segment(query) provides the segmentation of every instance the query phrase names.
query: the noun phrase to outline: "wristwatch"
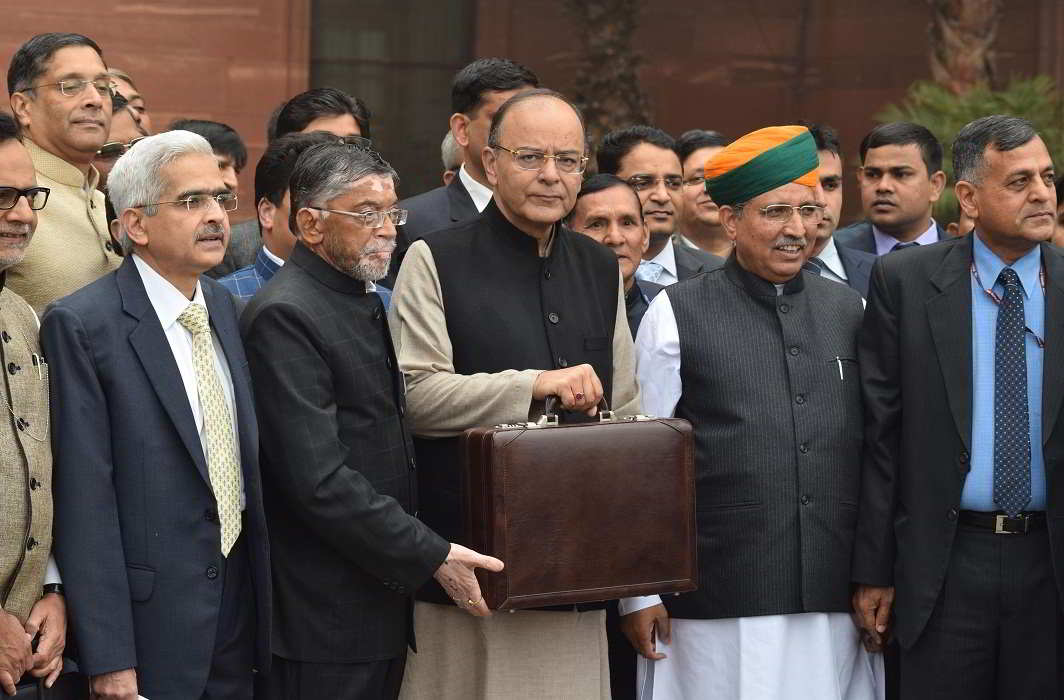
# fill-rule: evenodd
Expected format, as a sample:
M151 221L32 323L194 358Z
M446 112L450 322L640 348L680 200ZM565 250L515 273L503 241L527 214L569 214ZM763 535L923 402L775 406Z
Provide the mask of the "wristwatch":
M63 584L59 583L51 583L43 585L43 594L46 595L51 593L55 593L65 597L65 592Z

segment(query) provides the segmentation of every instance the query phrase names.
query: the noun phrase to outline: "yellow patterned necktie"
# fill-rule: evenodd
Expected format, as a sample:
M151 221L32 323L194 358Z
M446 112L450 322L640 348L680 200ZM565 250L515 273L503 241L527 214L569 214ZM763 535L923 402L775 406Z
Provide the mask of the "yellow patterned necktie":
M240 468L236 453L234 431L229 409L214 362L214 351L206 307L191 302L177 319L192 335L193 362L206 435L208 473L216 501L221 530L221 553L227 557L241 531L240 492Z

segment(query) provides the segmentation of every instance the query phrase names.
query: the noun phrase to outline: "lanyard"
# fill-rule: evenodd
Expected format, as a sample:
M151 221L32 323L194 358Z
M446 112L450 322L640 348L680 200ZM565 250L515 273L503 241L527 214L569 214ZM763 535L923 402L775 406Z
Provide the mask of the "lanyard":
M974 261L971 264L971 273L979 286L991 299L996 305L1000 306L1001 302L1001 297L992 288L986 288L981 279ZM1025 325L1025 331L1031 334L1038 348L1044 350L1046 344L1044 339L1039 336L1031 329ZM1043 265L1039 271L1039 281L1044 296L1046 286L1045 283L1045 271Z

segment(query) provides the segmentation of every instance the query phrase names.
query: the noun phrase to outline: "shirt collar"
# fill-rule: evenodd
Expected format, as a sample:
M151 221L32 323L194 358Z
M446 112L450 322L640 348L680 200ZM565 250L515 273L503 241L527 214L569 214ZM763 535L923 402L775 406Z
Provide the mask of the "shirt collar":
M23 137L23 143L29 153L35 170L46 177L62 184L82 189L90 194L95 188L99 179L99 174L95 167L90 166L88 178L74 165L43 149L28 138Z
M134 253L132 257L145 288L148 297L164 331L168 330L177 320L181 313L192 303L198 304L206 308L200 282L197 281L196 288L193 299L189 300L170 282Z
M836 244L832 235L823 249L817 256L827 269L839 277L843 280L848 281L848 277L843 266L837 250Z
M458 175L462 183L473 202L479 212L483 211L493 196L493 191L489 188L476 181L467 171L463 164L460 168Z
M876 243L876 255L883 255L892 251L899 242L898 239L880 230L873 224L871 224L874 238ZM930 245L939 241L937 222L931 217L929 227L917 238L913 240L920 245Z
M650 261L659 264L675 278L678 278L676 265L674 244L670 235L665 247Z
M996 288L1003 292L1002 285L998 283L998 277L1006 265L982 240L978 232L973 235L973 254L975 266L980 280L986 289ZM1041 245L1035 245L1031 250L1010 266L1018 275L1026 298L1030 298L1031 294L1040 283L1039 278L1041 270Z
M284 260L279 257L271 252L265 244L264 244L261 249L265 256L278 268L284 265Z

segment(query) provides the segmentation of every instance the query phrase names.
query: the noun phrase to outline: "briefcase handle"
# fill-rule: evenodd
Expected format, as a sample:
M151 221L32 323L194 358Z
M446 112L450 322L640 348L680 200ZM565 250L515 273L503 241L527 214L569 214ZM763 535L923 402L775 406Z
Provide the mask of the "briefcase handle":
M544 413L537 422L540 426L547 425L557 425L559 421L557 411L561 399L555 395L548 395L545 400L545 408ZM610 422L616 419L614 412L610 409L605 397L601 397L598 405L600 422Z

